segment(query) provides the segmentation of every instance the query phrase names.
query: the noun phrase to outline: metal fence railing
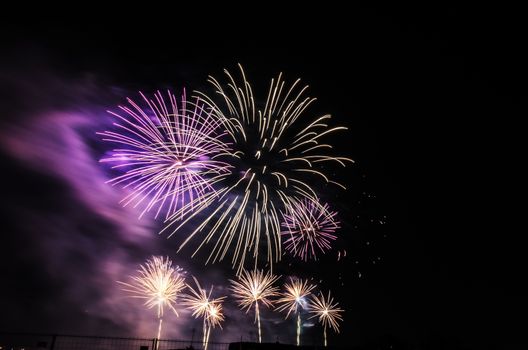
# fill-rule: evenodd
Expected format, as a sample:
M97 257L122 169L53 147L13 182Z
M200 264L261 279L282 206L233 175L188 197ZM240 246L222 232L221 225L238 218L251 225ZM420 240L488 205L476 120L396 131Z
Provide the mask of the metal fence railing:
M0 350L181 350L188 349L203 350L203 345L201 341L191 341L156 339L126 338L120 337L83 336L73 335L62 335L42 334L20 333L0 333ZM228 350L230 343L209 343L206 350Z

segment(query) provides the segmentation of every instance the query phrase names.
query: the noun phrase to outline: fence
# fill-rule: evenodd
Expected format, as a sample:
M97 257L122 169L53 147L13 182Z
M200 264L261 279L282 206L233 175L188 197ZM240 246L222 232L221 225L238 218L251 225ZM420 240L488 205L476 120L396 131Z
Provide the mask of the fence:
M186 349L203 350L203 344L199 341L189 341L173 340L112 337L66 335L36 334L22 333L0 333L0 350L175 350ZM209 343L206 350L228 350L230 343Z

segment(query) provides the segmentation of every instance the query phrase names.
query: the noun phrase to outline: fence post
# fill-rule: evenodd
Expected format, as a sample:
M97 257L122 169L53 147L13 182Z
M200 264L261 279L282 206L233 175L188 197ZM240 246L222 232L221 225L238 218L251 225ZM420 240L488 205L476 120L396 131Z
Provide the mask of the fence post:
M152 343L152 350L156 350L157 348L158 339L157 338L153 338Z
M57 336L58 335L54 334L53 333L51 342L50 346L50 350L54 350Z

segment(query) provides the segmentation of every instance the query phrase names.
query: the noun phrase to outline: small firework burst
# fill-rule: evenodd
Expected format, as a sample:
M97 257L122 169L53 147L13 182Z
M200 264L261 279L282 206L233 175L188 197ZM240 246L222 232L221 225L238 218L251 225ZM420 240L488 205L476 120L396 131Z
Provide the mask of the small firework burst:
M320 292L319 296L313 295L309 308L310 312L315 314L309 318L317 317L319 321L323 326L324 332L324 345L327 346L327 339L326 328L329 327L339 334L339 324L343 319L341 315L344 311L344 310L338 307L339 304L333 300L329 290L327 298L325 298L324 294Z
M335 233L339 226L339 222L336 218L337 213L330 211L328 204L323 205L316 201L309 199L304 199L300 201L292 201L292 204L283 216L282 229L281 235L285 238L284 244L286 250L295 257L298 257L305 261L309 259L317 259L317 252L324 253L331 249L331 242L337 238Z
M299 307L301 308L305 308L307 304L306 297L310 295L312 290L315 288L315 285L309 284L307 280L298 279L290 278L289 282L285 283L284 287L285 291L281 293L281 297L275 302L280 305L277 309L279 311L287 311L286 318L292 313L296 313L299 311Z
M235 298L243 311L245 308L247 313L254 304L255 308L255 319L258 324L258 328L259 342L262 342L260 322L259 302L270 308L273 304L272 297L278 296L278 288L272 285L281 277L273 275L269 270L265 274L263 270L254 270L250 272L243 270L237 280L230 280L232 286L231 289Z
M221 329L222 328L221 324L225 319L223 312L222 300L226 297L222 297L222 298L213 299L210 304L209 309L207 316L207 322L210 326L210 327L214 328L218 325Z
M300 335L302 326L301 321L300 309L304 309L307 305L307 298L315 287L315 285L309 284L307 280L297 279L290 278L290 282L285 284L284 287L285 291L281 294L281 298L277 299L277 304L281 305L276 309L279 311L287 311L286 318L293 312L297 314L297 336L296 340L299 347L300 343Z
M191 285L187 285L188 291L190 292L182 297L183 301L182 304L192 311L192 315L197 318L203 318L203 345L204 349L207 349L210 333L210 329L219 326L221 329L221 323L224 319L222 303L225 297L222 297L214 299L211 298L213 287L209 290L209 293L201 287L197 279L193 277L196 286L194 289Z
M132 283L118 281L122 286L124 291L131 293L132 297L145 300L144 305L149 308L157 307L157 315L159 319L158 338L159 339L161 331L162 318L164 313L164 308L167 307L171 310L178 316L178 313L175 307L177 299L180 294L186 286L184 272L179 266L172 266L172 262L168 257L154 256L151 259L147 260L145 264L141 265L136 276L131 276Z

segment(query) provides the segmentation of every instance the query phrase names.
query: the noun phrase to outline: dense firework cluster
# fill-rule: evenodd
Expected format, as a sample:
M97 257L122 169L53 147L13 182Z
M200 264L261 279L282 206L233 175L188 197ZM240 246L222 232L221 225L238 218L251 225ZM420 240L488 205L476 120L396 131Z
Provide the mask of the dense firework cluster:
M142 95L145 104L143 108L129 99L129 106L119 106L122 114L112 113L118 120L115 131L102 132L104 139L118 145L111 155L102 159L125 172L109 182L122 185L131 192L123 200L124 205L142 205L141 215L156 207L156 217L164 209L167 226L162 230L172 235L184 228L194 227L181 244L180 249L196 237L202 238L195 251L208 244L212 246L207 262L219 261L229 255L238 275L251 259L256 267L261 259L271 267L280 260L283 246L295 256L305 259L330 249L330 241L334 240L338 223L328 204L320 204L316 183L322 181L345 188L325 174L322 164L331 162L343 167L351 159L330 155L332 146L321 141L329 134L346 128L329 126L330 115L325 115L306 123L303 118L305 111L315 99L305 96L307 87L301 87L299 79L289 86L280 75L271 81L264 106L259 109L251 86L240 66L241 80L240 84L226 69L227 83L223 84L213 77L209 79L220 101L203 93L191 103L184 93L179 101L171 92L167 93L168 104L162 93L156 93L152 99ZM289 234L286 242L280 240Z
M112 185L121 185L126 192L121 204L140 208L140 217L151 211L155 212L154 217L164 216L165 227L160 231L170 237L188 232L181 240L179 250L195 241L194 255L202 248L209 247L206 263L214 263L229 258L238 278L230 280L233 295L242 310L255 309L255 321L258 327L258 339L262 342L260 307L264 306L296 315L298 346L302 327L300 309L323 310L319 318L324 327L325 340L327 324L336 331L341 310L323 296L310 298L314 285L302 280L292 279L284 285L283 293L274 285L280 277L273 274L273 267L285 253L305 261L331 250L340 226L336 213L329 204L321 202L318 183L323 182L345 190L345 186L330 178L330 164L344 167L353 160L332 154L332 146L324 141L328 135L347 128L330 125L331 118L328 114L306 121L306 110L316 99L306 96L307 86L302 86L299 79L288 85L280 74L271 80L265 99L255 94L240 65L239 79L225 69L225 80L208 77L215 94L195 92L195 97L187 98L185 90L179 99L172 93L157 92L151 97L141 94L142 104L128 99L128 105L119 107L119 112L109 112L117 119L114 130L101 132L103 139L116 145L115 149L101 160L121 172L109 181ZM146 307L158 307L159 339L164 305L174 311L177 297L193 316L203 320L203 346L207 347L211 328L219 326L224 319L222 303L225 297L213 298L193 276L194 285L186 284L183 273L167 259L155 257L144 265L130 283L120 282L134 297L146 299Z
M123 290L130 293L131 297L145 299L144 305L149 308L156 307L158 311L159 325L157 337L160 340L163 312L164 307L168 307L178 316L177 306L184 307L190 311L192 316L203 320L203 346L206 350L210 338L211 328L220 327L225 318L222 305L227 296L213 297L213 286L208 291L202 287L197 278L193 277L194 285L185 283L185 273L181 268L172 266L172 261L167 257L154 256L141 265L136 276L130 276L130 282L118 282L123 286ZM326 330L327 326L338 332L343 310L338 308L338 303L334 303L329 291L327 299L321 292L320 297L311 294L316 287L305 280L290 278L289 282L285 283L282 291L276 284L280 277L275 275L268 271L258 270L249 271L243 270L241 275L235 280L230 280L232 296L238 304L242 311L249 312L251 308L255 308L255 320L258 330L258 341L262 342L260 307L264 306L279 311L287 311L286 318L292 313L296 313L297 331L297 345L300 345L300 335L302 326L300 310L306 310L314 314L323 326L326 346Z

